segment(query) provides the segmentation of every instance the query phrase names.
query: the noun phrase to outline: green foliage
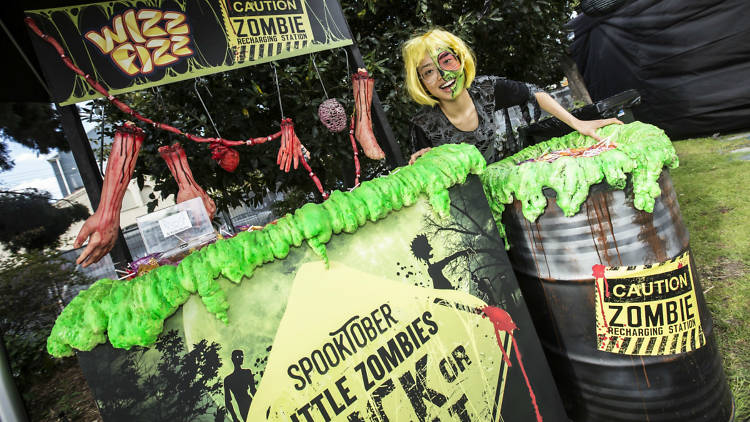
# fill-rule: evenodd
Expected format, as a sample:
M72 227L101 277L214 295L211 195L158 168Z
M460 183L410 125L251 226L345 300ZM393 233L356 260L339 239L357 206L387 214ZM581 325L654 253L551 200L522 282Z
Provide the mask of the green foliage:
M29 189L23 192L0 192L0 242L14 252L18 251L23 248L27 250L40 250L57 246L61 235L66 232L72 223L85 219L89 216L88 208L80 204L75 204L61 208L57 208L50 203L50 195L46 192L41 192L34 189Z
M39 103L0 103L0 171L12 168L14 164L7 154L7 147L6 140L11 140L26 146L39 152L45 154L56 148L68 151L69 147L63 135L59 113L52 108L51 104Z
M25 392L41 379L52 375L58 362L46 353L46 338L63 306L69 302L77 291L76 287L91 283L88 279L73 271L73 265L58 257L38 252L32 252L27 254L17 254L0 261L0 328L8 353L12 371L21 391Z
M563 29L572 9L569 1L555 2L524 0L509 2L491 2L484 0L459 0L449 1L419 0L412 7L393 0L356 0L342 2L343 10L368 70L376 79L376 89L397 140L405 156L409 154L409 119L418 108L405 93L400 49L403 42L415 34L433 26L441 26L462 36L475 50L478 60L478 74L493 74L544 85L560 80L559 57L564 53L566 38ZM196 180L215 200L220 210L243 203L258 204L268 190L300 191L306 194L288 192L286 208L294 209L304 202L291 203L291 198L308 202L310 192L317 201L321 199L307 173L301 169L285 175L275 164L278 147L277 141L256 146L235 148L241 155L239 166L234 173L226 173L212 160L207 145L193 143L170 133L148 128L148 137L139 156L135 174L141 183L146 175L154 176L157 189L165 196L176 191L176 185L157 151L158 147L179 141L185 149ZM326 190L351 188L354 176L352 153L347 132L332 134L318 121L317 108L326 98L310 56L301 56L276 63L284 115L294 119L296 134L313 155L310 163ZM264 64L198 79L198 89L222 137L237 140L268 135L278 131L281 115L272 65ZM194 80L189 80L119 97L142 114L192 133L217 136L194 90ZM328 96L339 99L349 114L353 111L353 97L348 75L357 70L348 66L344 49L320 52L314 57ZM98 120L99 107L104 106L104 121L109 124L122 124L128 117L102 99L93 103L92 120ZM384 163L372 161L361 155L363 181L389 171Z

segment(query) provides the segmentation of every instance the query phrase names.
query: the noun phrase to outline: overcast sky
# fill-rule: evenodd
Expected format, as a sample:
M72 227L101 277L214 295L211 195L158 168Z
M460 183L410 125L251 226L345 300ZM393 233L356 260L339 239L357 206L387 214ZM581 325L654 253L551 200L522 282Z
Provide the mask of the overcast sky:
M60 189L50 164L45 160L56 153L45 155L38 154L33 150L14 142L8 142L10 157L14 160L15 164L14 168L8 171L0 172L0 186L4 190L21 190L27 188L34 188L46 191L50 193L52 197L58 199L62 197Z
M58 183L51 166L46 160L57 153L56 151L46 155L38 154L33 150L7 139L7 144L9 148L9 154L16 164L12 170L0 172L0 190L22 190L26 188L34 188L49 192L54 199L59 199L63 197ZM91 130L95 125L88 122L82 116L82 122L85 132ZM80 105L85 106L85 102Z

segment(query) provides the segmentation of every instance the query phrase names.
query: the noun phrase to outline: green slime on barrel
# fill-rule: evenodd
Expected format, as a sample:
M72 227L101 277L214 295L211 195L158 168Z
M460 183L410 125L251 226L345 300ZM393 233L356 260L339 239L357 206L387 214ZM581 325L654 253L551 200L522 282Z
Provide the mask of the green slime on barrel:
M608 137L618 146L593 157L562 157L552 162L523 162L541 156L546 153L572 148L583 148L596 144L597 140L575 132L534 145L487 167L481 177L486 195L501 235L505 239L505 232L501 217L506 204L511 204L515 198L521 202L523 215L530 221L535 221L543 212L548 203L542 189L550 188L557 193L557 204L566 216L573 216L578 212L582 203L587 199L590 187L605 180L614 189L624 189L627 181L627 174L631 174L635 208L652 213L655 200L661 193L657 180L664 167L675 168L679 165L677 154L669 138L658 127L640 122L635 122L624 125L609 125L596 131L601 137ZM506 240L506 250L510 246Z
M284 259L292 247L299 247L304 240L327 264L326 245L333 234L354 232L367 222L384 218L390 211L414 204L421 194L426 194L434 211L443 219L449 215L450 200L447 188L464 182L469 173L480 174L487 164L475 146L450 144L435 148L420 158L415 164L397 169L387 176L364 182L351 192L334 191L322 204L309 203L259 231L243 232L230 239L220 240L189 255L177 266L162 266L130 281L100 280L74 298L58 318L47 341L47 352L56 357L73 355L73 349L88 351L109 339L114 347L127 349L133 346L147 346L153 344L163 329L164 321L194 294L199 295L207 309L223 322L228 323L228 301L217 279L221 275L237 284L245 277L251 277L255 268L277 259Z

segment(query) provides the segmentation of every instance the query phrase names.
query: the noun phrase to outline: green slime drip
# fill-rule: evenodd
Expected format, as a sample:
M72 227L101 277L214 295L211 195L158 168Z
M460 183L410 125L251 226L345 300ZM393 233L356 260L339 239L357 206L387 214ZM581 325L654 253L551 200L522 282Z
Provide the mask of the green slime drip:
M664 166L675 169L679 164L678 157L670 140L660 128L640 122L634 122L624 125L609 125L596 131L602 137L609 137L618 146L593 157L562 157L552 162L521 162L539 157L546 153L571 148L588 147L595 144L597 140L575 132L534 145L487 167L481 177L486 195L501 235L505 239L505 230L500 218L506 204L512 203L514 197L521 202L523 215L530 221L535 221L544 211L547 201L542 189L551 187L557 194L557 204L566 216L573 216L578 212L582 203L587 199L590 186L605 180L613 188L624 190L629 172L632 176L634 207L652 213L655 200L661 193L657 180ZM506 240L506 250L510 246Z
M164 321L195 293L199 295L207 309L223 322L228 323L226 294L216 278L221 275L235 283L252 276L254 269L264 264L287 256L292 246L299 247L304 240L327 264L326 244L333 234L354 232L367 222L384 218L390 211L414 204L421 194L426 194L434 211L443 219L449 215L449 187L464 182L469 173L480 174L487 164L475 146L450 144L434 148L412 165L400 168L387 176L365 182L350 192L335 191L321 204L307 204L259 231L243 232L230 239L220 240L189 255L177 267L162 266L130 281L99 280L72 300L58 318L47 341L47 352L56 357L73 355L73 349L88 351L108 339L114 347L127 349L133 346L147 346L153 344L163 329Z

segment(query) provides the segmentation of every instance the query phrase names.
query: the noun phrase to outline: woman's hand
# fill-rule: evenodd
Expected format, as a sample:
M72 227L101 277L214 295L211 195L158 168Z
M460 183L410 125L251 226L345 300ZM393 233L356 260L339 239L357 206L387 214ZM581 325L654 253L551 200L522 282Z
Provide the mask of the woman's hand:
M558 103L555 99L545 92L538 92L534 94L540 107L566 124L583 135L591 137L599 141L603 140L595 131L600 128L612 124L622 124L624 123L615 118L592 120L580 120L575 117Z
M428 147L429 148L424 148L417 151L413 154L411 156L408 164L410 165L414 163L418 158L426 153L432 149Z
M597 141L601 141L603 138L597 134L596 135L596 130L602 127L612 124L624 124L619 119L613 118L608 119L588 120L578 120L573 124L573 128L577 131L583 135L591 137L597 140Z

